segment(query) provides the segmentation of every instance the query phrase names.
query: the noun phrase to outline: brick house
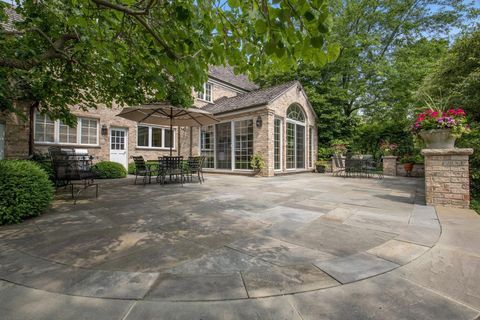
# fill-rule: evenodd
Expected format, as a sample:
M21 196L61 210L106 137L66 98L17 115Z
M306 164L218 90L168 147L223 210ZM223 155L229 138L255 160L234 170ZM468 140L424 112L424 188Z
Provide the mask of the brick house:
M230 67L212 67L209 71L209 79L202 92L193 92L195 99L195 106L211 112L221 121L217 124L201 128L177 127L173 129L173 153L185 156L202 154L206 156L205 171L245 174L252 174L249 162L253 154L258 153L264 158L267 166L262 172L263 176L313 170L317 152L317 135L316 116L300 83L295 81L260 89L243 75L235 75ZM29 118L26 104L26 119L12 114L0 114L0 158L21 158L27 156L31 151L46 153L49 146L56 145L74 147L80 152L88 152L99 160L111 160L127 165L131 156L142 155L146 159L156 159L160 156L169 154L170 131L168 127L144 125L118 117L121 108L108 108L100 106L95 110L83 111L76 107L70 108L78 119L77 128L71 128L58 121L52 121L45 115L35 112Z

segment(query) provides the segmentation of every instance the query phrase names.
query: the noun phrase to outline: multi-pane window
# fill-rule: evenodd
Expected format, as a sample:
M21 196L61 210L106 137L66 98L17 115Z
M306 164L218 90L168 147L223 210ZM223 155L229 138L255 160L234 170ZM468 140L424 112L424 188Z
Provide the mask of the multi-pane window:
M198 92L197 95L198 98L209 102L213 102L213 96L212 92L213 86L212 84L207 82L203 86L203 90Z
M201 130L200 142L201 148L201 153L204 157L205 155L204 167L207 168L213 168L215 167L214 160L214 126L212 125L207 127L203 127Z
M309 167L312 167L314 160L315 162L315 157L314 150L315 152L314 143L314 130L311 126L309 129L309 143L310 141L309 148Z
M287 150L286 159L287 165L287 169L301 168L305 168L305 151L307 146L305 144L306 137L305 136L305 116L303 111L301 107L295 104L293 104L288 108L287 113Z
M35 142L46 143L68 144L87 145L98 145L98 119L82 118L78 118L76 127L70 127L61 121L59 120L53 121L46 115L42 115L37 111L35 114L35 119L34 136Z
M287 169L290 169L295 168L295 140L296 142L295 135L295 124L287 122L286 143L286 163Z
M216 124L216 169L232 169L232 145L231 126L231 122Z
M60 121L59 126L59 141L62 143L71 143L69 144L77 143L77 128L72 128Z
M276 170L280 170L281 168L281 119L276 118L274 121L274 169Z
M169 148L170 146L171 131L169 129L157 127L147 126L138 126L137 135L137 147L154 148ZM173 141L173 147L175 147L175 141ZM175 129L173 131L175 134Z
M253 120L248 120L236 121L234 125L235 131L235 169L251 169L250 161L253 154Z
M97 144L98 131L97 120L93 119L89 119L81 118L83 119L79 119L80 123L81 133L81 144Z
M55 121L51 120L47 115L43 115L36 111L35 118L35 142L46 142L55 143Z

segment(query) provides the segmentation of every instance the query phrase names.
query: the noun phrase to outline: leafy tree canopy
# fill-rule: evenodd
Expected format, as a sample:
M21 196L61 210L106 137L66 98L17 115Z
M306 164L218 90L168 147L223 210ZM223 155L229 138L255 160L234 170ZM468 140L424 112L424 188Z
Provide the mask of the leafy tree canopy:
M466 33L456 41L451 49L442 59L433 73L425 79L424 86L424 90L434 98L440 100L447 100L446 102L453 107L465 109L476 121L480 121L480 27L470 33Z
M268 67L283 71L294 69L300 60L318 67L335 59L339 52L338 45L326 45L326 35L331 25L327 3L322 0L224 0L178 0L170 1L148 0L18 0L14 10L21 19L12 25L12 8L0 2L0 65L0 110L14 111L13 100L29 100L39 102L41 109L53 118L59 118L73 122L68 106L79 105L84 108L95 108L99 102L111 107L113 103L132 105L152 101L166 100L178 105L189 106L192 102L191 94L192 86L199 89L207 78L208 65L231 64L236 71L254 75Z

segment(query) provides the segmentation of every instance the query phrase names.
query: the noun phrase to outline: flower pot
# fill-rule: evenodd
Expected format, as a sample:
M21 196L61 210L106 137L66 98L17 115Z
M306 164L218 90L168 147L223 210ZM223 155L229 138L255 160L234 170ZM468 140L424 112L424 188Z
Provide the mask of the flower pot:
M316 172L319 173L325 173L326 166L324 165L316 165Z
M409 173L413 170L413 168L414 164L412 163L404 163L403 165L406 172Z
M422 130L419 134L423 140L426 144L426 148L431 149L453 149L455 145L456 138L451 134L451 129L434 129L430 130Z

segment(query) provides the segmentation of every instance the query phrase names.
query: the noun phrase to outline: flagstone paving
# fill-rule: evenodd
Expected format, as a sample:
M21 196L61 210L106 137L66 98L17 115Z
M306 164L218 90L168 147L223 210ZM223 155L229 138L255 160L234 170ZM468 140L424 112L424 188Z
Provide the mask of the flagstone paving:
M423 203L423 181L419 179L396 178L374 179L346 179L317 174L306 174L265 178L217 175L207 175L205 184L134 186L131 179L102 182L99 199L92 198L86 192L74 207L69 199L60 195L48 213L18 225L0 227L0 319L7 319L344 319L474 319L479 316L480 304L480 217L469 210L427 207Z

